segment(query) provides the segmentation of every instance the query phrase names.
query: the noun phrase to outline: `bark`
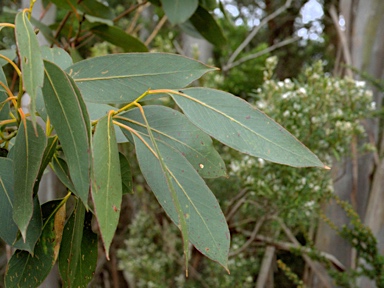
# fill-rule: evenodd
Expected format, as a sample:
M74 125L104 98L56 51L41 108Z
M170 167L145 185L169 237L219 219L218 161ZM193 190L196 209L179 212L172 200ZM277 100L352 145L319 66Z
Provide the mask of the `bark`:
M384 3L380 0L340 0L340 11L346 22L346 28L345 35L348 41L348 46L351 56L351 64L359 71L377 79L383 79L384 51L384 29L380 29L384 24ZM335 166L341 170L345 169L345 174L335 185L335 192L341 199L353 202L353 191L356 191L356 210L366 225L370 227L378 242L380 252L384 253L384 208L382 204L384 200L383 186L384 182L384 159L376 158L376 163L373 153L356 158L357 162L346 160L345 164L339 163ZM345 240L336 235L326 224L320 224L316 243L318 248L334 255L347 267L354 268L357 260L353 249L347 244ZM366 125L368 137L365 141L373 140L377 147L383 146L383 139L379 140L380 130L378 119L368 119ZM348 220L343 211L334 205L329 205L325 210L328 217L337 224L347 224ZM372 281L362 278L358 282L358 287L376 287ZM380 108L383 94L373 88L376 105ZM317 284L310 287L322 287Z

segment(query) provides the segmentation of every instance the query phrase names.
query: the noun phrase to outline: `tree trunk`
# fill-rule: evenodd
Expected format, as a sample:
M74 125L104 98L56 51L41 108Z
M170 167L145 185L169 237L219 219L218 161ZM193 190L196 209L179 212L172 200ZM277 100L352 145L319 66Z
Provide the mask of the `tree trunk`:
M370 227L378 242L380 252L384 253L384 190L384 159L377 156L383 155L384 139L381 135L378 119L367 119L365 124L368 136L366 141L374 142L378 148L378 155L371 154L358 157L350 159L334 166L340 170L345 169L345 174L335 185L335 192L341 199L350 201L366 225ZM345 47L350 53L351 65L359 71L377 79L383 79L384 51L384 29L380 28L384 26L384 4L382 0L340 0L340 11L346 22L344 35L347 39L349 47ZM349 245L325 224L320 224L316 244L319 249L333 254L345 265L351 268L355 267L357 259L353 250ZM325 211L327 216L338 225L343 224L348 224L348 219L340 208L330 204ZM383 94L371 87L374 92L374 99L379 110L380 109ZM358 287L375 287L375 284L367 279L359 279ZM310 287L322 287L314 285Z

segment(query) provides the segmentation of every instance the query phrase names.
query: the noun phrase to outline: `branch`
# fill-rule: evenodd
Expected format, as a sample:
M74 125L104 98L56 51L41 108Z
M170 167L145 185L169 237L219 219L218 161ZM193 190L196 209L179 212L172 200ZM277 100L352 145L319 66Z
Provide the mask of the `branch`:
M231 253L229 253L229 257L233 257L239 254L245 250L248 246L252 244L256 238L257 234L259 231L262 225L266 219L266 216L262 216L256 223L254 229L249 236L250 236L249 238L243 246L237 250Z
M270 271L274 257L276 248L273 246L267 246L262 261L260 270L258 275L257 282L255 287L258 288L263 288L268 286L266 284L268 280L268 275L270 275Z
M250 42L255 36L261 28L265 25L271 20L277 17L291 6L292 0L287 0L285 4L281 7L263 19L258 26L256 26L246 38L238 47L230 57L226 65L224 66L228 66L232 64L236 58L241 52Z
M146 40L144 44L147 46L148 46L158 33L161 28L165 23L167 21L167 17L165 14L158 23L155 28Z
M347 65L348 66L352 66L352 59L349 47L347 38L344 31L342 31L339 25L338 21L339 21L336 9L334 5L331 5L329 12L337 32L342 48L344 59ZM352 70L349 68L346 69L346 74L352 78L353 76Z
M301 38L297 36L296 35L295 37L279 42L263 50L253 54L243 57L238 60L231 63L229 62L221 69L225 72L233 68L234 67L239 65L245 62L259 57L263 55L271 52L277 49L295 42L299 40Z

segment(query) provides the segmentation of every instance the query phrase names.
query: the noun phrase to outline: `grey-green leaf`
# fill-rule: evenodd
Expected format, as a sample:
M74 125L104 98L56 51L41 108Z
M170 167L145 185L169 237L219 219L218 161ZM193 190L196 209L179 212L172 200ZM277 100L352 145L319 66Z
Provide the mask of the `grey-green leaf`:
M122 195L122 185L118 149L112 119L110 113L108 115L100 119L96 127L93 139L93 153L92 196L95 213L99 226L101 237L103 241L107 258L109 258L109 248L116 230L120 214Z
M171 184L176 194L186 221L187 227L187 231L190 242L203 254L222 265L227 270L227 262L230 240L229 232L225 218L215 197L203 180L188 161L178 151L171 148L161 142L156 142L161 155L155 155L152 143L146 136L142 135L141 139L134 134L133 135L138 160L140 168L149 186L150 186L162 207L172 220L179 227L179 218L171 194L167 177L171 178ZM159 160L160 156L166 168L167 175L163 172L162 165Z
M31 121L25 119L21 122L16 139L15 144L13 148L14 152L14 163L18 163L14 167L14 175L17 175L14 180L14 200L13 219L18 226L23 237L25 240L27 228L33 213L33 191L38 175L46 144L46 138L44 132L38 124L35 130Z
M59 67L64 70L65 69L74 64L73 63L71 56L63 49L58 47L50 48L46 46L42 46L41 49L43 59L44 59L56 64Z
M196 10L198 6L198 0L161 0L162 6L165 13L168 17L169 21L173 24L177 24L185 22L187 19L191 17Z
M225 165L218 152L214 149L211 138L205 133L192 124L183 114L175 110L163 106L149 105L143 107L150 127L156 140L164 142L180 151L183 156L191 163L194 168L202 177L209 178L214 178L222 176L226 176ZM140 112L136 107L122 114L116 118L117 121L145 134L148 135L147 128ZM128 137L130 133L126 131Z
M43 96L47 112L58 136L67 161L68 166L71 179L75 189L75 193L81 198L85 206L87 207L90 179L90 166L91 160L90 137L90 121L85 104L78 89L72 79L63 71L57 66L51 62L45 61L45 77L43 89Z
M125 194L131 194L133 193L132 176L130 165L128 159L123 154L119 152L119 157L121 174L122 188L122 193Z
M13 160L1 157L0 158L0 220L0 238L4 240L8 245L12 245L16 237L18 230L17 226L10 215L12 215L13 210L14 194L13 187L14 183L13 164Z
M85 101L89 102L111 104L117 104L128 103L133 101L149 89L174 89L183 88L209 71L215 69L205 65L200 62L181 56L171 54L159 53L132 53L130 54L120 54L110 55L84 60L77 63L70 67L66 70L75 81L81 92Z
M36 119L35 112L36 110L35 103L38 92L43 85L44 77L44 66L39 43L36 35L25 11L21 11L16 15L15 24L15 32L17 45L19 52L22 71L23 85L26 91L29 95L31 99L30 104L30 109L31 119L36 127Z
M245 101L228 93L217 90L202 88L190 88L182 91L183 93L172 94L173 98L189 119L193 123L207 133L221 142L241 152L270 161L282 164L298 167L325 167L315 154L314 154L285 129L263 113Z

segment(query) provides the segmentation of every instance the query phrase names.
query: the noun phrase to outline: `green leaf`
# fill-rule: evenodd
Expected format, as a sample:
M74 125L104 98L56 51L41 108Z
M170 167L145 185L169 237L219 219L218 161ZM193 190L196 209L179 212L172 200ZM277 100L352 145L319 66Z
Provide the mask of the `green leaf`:
M10 105L9 101L5 101L8 99L8 95L5 90L1 85L0 87L0 121L3 120L9 119L10 117L9 113L10 111ZM7 80L2 68L0 68L0 82L2 82L7 87L8 87Z
M87 102L86 104L90 119L92 121L98 120L106 115L111 110L115 111L119 110L117 108L106 104L93 103ZM118 143L124 143L128 142L128 140L118 126L114 125L116 135L116 139Z
M63 283L63 287L76 287L72 285L77 271L77 267L81 257L81 244L83 236L83 232L85 213L85 208L81 201L77 200L75 208L73 212L67 222L65 226L63 234L62 243L60 250L58 261L61 278Z
M38 199L38 197L34 197L33 202L33 214L27 229L25 242L21 237L13 246L13 248L27 251L32 255L34 254L34 250L36 243L38 240L41 234L43 225L42 219L42 215L40 203Z
M98 36L104 40L122 48L126 52L148 52L148 48L138 39L125 32L125 31L118 27L114 26L102 25L97 25L99 26L92 27L91 30L94 34Z
M5 50L0 50L0 54L10 59L10 60L14 60L15 57L16 59L16 51L13 49L3 49ZM0 58L0 66L4 66L8 64L9 62L2 58Z
M77 194L76 190L69 175L69 170L66 162L62 158L55 156L54 156L52 161L52 165L51 167L54 172L59 179L68 189L76 194Z
M227 41L220 27L217 23L212 15L203 7L199 6L195 13L194 13L190 19L190 21L199 33L208 41L214 45L219 47L226 44Z
M89 102L111 104L119 104L132 102L138 97L149 89L174 89L183 88L209 71L214 69L194 60L176 55L160 53L134 53L130 54L117 54L98 57L81 61L66 69L69 74L75 81L80 90L85 101Z
M75 188L75 192L81 199L87 208L90 178L90 165L91 161L90 142L90 121L85 104L78 89L72 79L63 71L57 66L51 62L45 61L45 77L43 89L43 96L47 112L58 136L65 155L69 170L70 176Z
M200 5L206 9L210 11L214 10L217 6L217 1L215 0L199 0Z
M92 191L92 197L94 205L95 214L98 222L101 236L106 253L107 259L109 259L109 248L118 224L120 213L122 194L122 185L118 149L112 122L111 114L109 114L98 121L94 135L92 149L93 147L93 168Z
M171 94L174 100L191 122L213 137L225 144L241 152L267 160L278 163L298 167L324 167L324 164L307 148L292 135L281 126L266 115L242 99L225 92L217 90L202 88L191 88L180 91L183 93Z
M65 216L65 205L59 206L60 201L56 200L44 204L42 208L44 220L44 227L40 238L35 248L35 253L33 257L29 252L17 250L10 259L5 279L5 286L9 288L18 287L38 287L48 275L56 260L58 245L60 245Z
M12 245L15 239L18 232L17 226L10 215L12 215L13 210L14 194L13 187L14 183L13 164L13 160L1 157L0 158L0 220L0 238L4 240L8 245Z
M225 166L224 162L213 146L211 138L194 125L181 113L172 109L162 106L149 105L143 107L144 111L153 134L157 141L161 141L179 150L184 157L191 163L194 168L202 177L209 178L214 178L222 176L226 176ZM146 125L139 109L135 108L115 118L117 121L130 127L148 136ZM131 133L126 132L127 136Z
M230 240L229 232L225 218L215 197L203 180L187 160L176 150L171 148L161 142L156 142L161 155L156 155L151 142L146 136L138 137L134 134L133 135L138 160L140 168L148 184L152 189L160 204L175 224L180 228L179 218L170 189L175 191L187 224L188 236L192 244L204 255L219 263L227 270L227 262ZM167 171L163 171L160 159L161 158ZM166 178L170 178L171 184Z
M130 165L128 159L123 154L119 152L119 158L121 174L122 188L122 193L125 194L133 194L132 179L132 177Z
M31 17L30 20L31 23L39 32L40 35L40 32L49 43L58 43L58 41L54 36L52 29L41 21L34 19L36 18Z
M37 178L38 179L40 180L44 173L45 169L49 163L50 163L53 156L56 151L56 149L58 141L58 137L56 136L50 136L47 140L47 144L44 151L42 159L41 164Z
M50 48L46 46L42 46L41 49L43 59L47 60L55 64L59 67L64 70L65 69L74 64L71 57L64 49L56 47L52 48Z
M25 240L27 228L33 213L33 189L39 172L42 159L46 144L46 139L43 129L37 124L35 132L32 122L29 120L24 119L20 125L13 150L14 154L14 200L13 219L18 226L23 237Z
M81 1L73 0L50 0L59 7L65 9L73 11L77 9L86 14L88 14L97 17L107 19L113 19L114 17L113 11L107 6L100 2L95 0L85 0Z
M92 279L94 275L96 268L98 256L98 238L97 234L93 233L92 228L92 213L88 212L85 216L85 220L83 230L83 235L81 245L81 256L78 263L76 273L71 287L84 288L88 287L88 284Z
M43 85L44 77L44 66L39 43L36 35L25 11L17 13L15 21L15 31L17 46L19 51L23 81L23 85L30 98L30 109L31 119L35 128L36 124L36 106L35 102L39 91Z
M172 24L177 24L182 23L189 19L196 10L198 6L198 0L161 0L163 9L169 20Z

